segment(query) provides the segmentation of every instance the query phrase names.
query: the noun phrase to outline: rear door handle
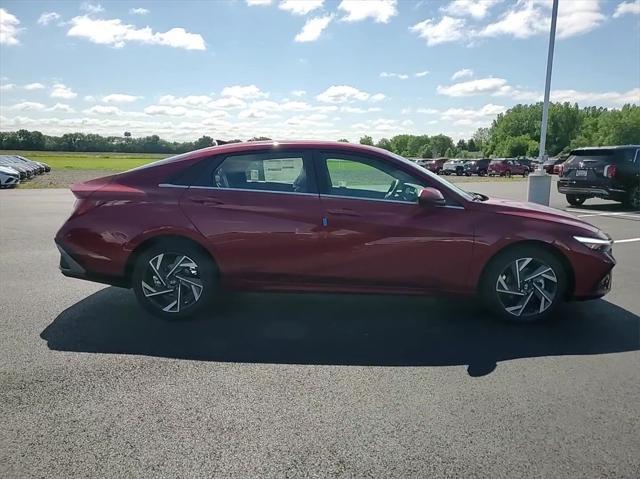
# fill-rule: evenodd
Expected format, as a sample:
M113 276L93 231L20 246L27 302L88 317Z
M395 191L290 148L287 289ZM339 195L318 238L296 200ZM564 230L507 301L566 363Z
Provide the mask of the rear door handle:
M327 210L328 213L332 215L339 216L348 216L357 217L361 215L354 210L346 208L340 208L338 209L331 209Z
M220 205L224 202L216 198L210 197L189 197L188 199L192 202L198 204L205 205Z

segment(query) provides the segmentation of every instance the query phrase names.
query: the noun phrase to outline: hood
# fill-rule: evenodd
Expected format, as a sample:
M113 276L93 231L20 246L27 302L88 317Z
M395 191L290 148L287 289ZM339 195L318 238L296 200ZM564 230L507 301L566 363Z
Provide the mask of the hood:
M586 230L594 234L599 235L603 234L600 229L588 223L565 211L534 203L526 202L521 202L504 199L495 198L491 198L481 203L477 203L484 207L491 209L493 213L518 216L550 222L553 222Z

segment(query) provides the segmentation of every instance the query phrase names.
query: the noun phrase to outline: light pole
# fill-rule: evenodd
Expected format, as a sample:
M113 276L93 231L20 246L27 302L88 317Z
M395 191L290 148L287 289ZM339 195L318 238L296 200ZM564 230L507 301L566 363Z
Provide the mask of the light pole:
M543 170L542 165L546 158L545 150L546 148L546 138L549 106L550 88L552 72L556 28L558 7L559 0L553 0L547 64L545 89L542 118L541 123L541 132L539 146L539 160L540 164L536 170L529 176L528 201L545 205L549 204L550 197L551 177Z

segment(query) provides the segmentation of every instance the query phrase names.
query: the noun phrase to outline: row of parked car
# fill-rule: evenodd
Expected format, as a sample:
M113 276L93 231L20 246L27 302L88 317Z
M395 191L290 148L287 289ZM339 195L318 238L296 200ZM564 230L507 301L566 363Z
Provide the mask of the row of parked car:
M458 159L439 158L435 159L415 159L414 161L419 165L437 174L446 175L469 176L475 175L480 176L499 176L510 177L514 175L518 175L527 176L530 172L534 171L538 164L537 160L526 158L499 158L491 159L487 158L475 159Z
M42 174L51 170L50 166L45 163L30 160L21 156L13 155L2 155L0 158L0 188L14 188L22 181L28 180L35 176Z

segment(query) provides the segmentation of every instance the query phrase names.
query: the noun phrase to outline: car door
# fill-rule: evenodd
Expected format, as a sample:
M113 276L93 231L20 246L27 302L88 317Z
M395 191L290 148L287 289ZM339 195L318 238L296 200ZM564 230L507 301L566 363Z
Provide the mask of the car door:
M464 290L473 247L473 229L472 212L466 210L444 190L448 203L445 207L425 207L418 205L417 198L423 187L432 185L427 179L380 158L349 154L336 151L321 151L316 154L316 167L326 232L322 250L324 255L317 272L328 282L363 287L376 286L384 288L447 290L452 291Z
M213 162L211 167L203 170L201 181L189 187L181 199L182 208L197 228L206 238L218 264L223 280L232 284L277 287L287 284L313 281L314 263L318 261L318 254L322 233L320 204L316 186L311 153L303 151L279 151L274 150L234 154Z

